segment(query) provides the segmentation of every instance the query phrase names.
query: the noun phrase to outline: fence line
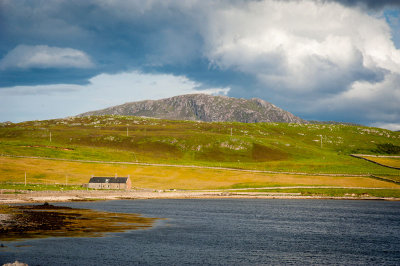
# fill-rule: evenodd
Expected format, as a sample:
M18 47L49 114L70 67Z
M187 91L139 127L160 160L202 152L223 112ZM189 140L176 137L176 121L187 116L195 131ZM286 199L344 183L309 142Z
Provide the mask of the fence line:
M371 160L367 158L361 156L369 156L371 155L355 154L351 154L349 155L355 158L362 159L376 164L381 166L394 169L399 170L400 170L400 168L382 164L378 162ZM384 157L382 156L375 156L378 157ZM375 157L374 155L373 157ZM387 155L386 157L388 157Z

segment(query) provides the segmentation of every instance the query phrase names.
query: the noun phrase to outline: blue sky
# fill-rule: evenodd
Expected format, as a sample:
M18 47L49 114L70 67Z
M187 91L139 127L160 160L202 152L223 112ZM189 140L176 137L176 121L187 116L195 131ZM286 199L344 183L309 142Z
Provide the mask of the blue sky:
M394 0L373 1L341 0L268 0L261 1L241 0L190 0L186 1L158 0L56 0L48 1L0 0L0 121L19 121L58 118L132 101L163 98L182 94L200 92L246 98L258 97L270 102L305 119L343 121L400 130L400 1Z

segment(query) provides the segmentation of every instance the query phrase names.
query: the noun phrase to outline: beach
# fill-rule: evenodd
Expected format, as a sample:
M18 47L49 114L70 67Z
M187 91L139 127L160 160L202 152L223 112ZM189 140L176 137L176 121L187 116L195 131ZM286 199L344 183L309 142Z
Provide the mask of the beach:
M356 200L386 200L399 201L399 198L385 197L362 196L356 195L349 195L337 197L333 196L303 195L299 193L264 192L244 191L236 191L236 192L220 190L128 190L124 191L114 190L91 190L87 191L83 190L69 191L17 191L4 189L0 191L0 204L13 204L32 203L55 202L84 201L111 200L132 199L130 200L141 199L211 199L242 198L285 199L342 199L347 200L351 199Z

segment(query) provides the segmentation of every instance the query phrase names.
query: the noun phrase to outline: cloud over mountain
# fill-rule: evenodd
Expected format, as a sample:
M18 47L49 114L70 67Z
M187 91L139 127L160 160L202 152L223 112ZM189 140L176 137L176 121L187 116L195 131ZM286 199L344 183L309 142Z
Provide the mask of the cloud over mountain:
M0 33L7 41L0 44L0 55L3 87L22 85L38 85L43 81L47 83L87 83L95 76L112 74L136 70L145 73L162 73L185 77L200 84L199 89L230 87L229 96L250 98L257 97L264 99L307 119L324 120L337 120L367 124L400 124L400 108L396 105L400 101L398 81L400 73L400 24L398 20L400 13L400 2L392 0L375 1L369 0L273 0L251 1L246 0L222 1L201 0L183 1L155 0L149 1L65 0L45 2L21 1L0 1L2 24ZM76 69L65 75L43 71L39 73L34 69L47 69L66 67ZM56 49L65 56L55 57ZM13 78L18 74L23 76L18 79Z
M19 86L0 88L0 113L5 117L13 117L13 121L21 121L43 119L47 119L70 116L96 109L101 109L108 106L120 104L129 101L137 101L149 99L159 99L182 94L187 94L200 93L218 95L226 95L229 91L229 87L224 88L216 87L205 89L201 89L203 85L184 76L178 76L167 74L148 74L135 71L115 74L100 74L90 79L88 84L79 85L75 84L59 84L28 86Z

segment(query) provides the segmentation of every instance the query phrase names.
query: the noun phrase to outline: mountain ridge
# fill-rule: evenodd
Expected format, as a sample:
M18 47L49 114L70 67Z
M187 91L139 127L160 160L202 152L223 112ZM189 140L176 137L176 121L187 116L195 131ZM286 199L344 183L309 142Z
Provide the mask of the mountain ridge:
M265 122L305 123L309 122L302 119L268 102L258 98L247 99L224 96L213 96L205 94L186 94L158 100L148 100L126 103L98 110L86 112L78 115L80 117L95 115L115 115L142 116L174 120L184 120L214 122L242 122L246 123Z

